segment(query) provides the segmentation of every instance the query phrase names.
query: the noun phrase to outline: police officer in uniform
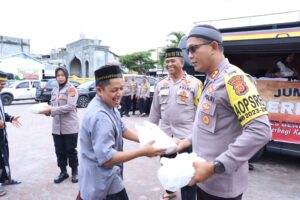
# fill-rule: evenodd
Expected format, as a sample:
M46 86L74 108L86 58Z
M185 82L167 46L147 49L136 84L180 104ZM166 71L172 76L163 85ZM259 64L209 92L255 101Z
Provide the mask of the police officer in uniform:
M96 85L96 95L87 107L86 113L83 118L82 125L80 132L80 141L81 151L79 171L79 177L80 192L77 199L92 200L128 200L128 196L123 184L122 179L123 163L138 157L145 156L151 156L160 155L165 151L162 149L157 149L152 146L154 141L150 142L143 146L137 149L128 151L123 151L123 138L138 142L138 134L132 130L126 127L121 118L120 114L116 108L119 106L122 96L124 83L122 77L121 68L117 65L105 65L95 71Z
M138 93L138 104L140 113L140 117L144 117L149 110L150 94L150 85L146 76L144 76L140 85Z
M156 124L160 124L160 128L171 137L179 139L184 139L191 135L194 120L196 112L196 107L201 93L202 83L194 77L187 74L183 69L184 63L182 51L180 48L167 48L165 55L165 64L168 71L169 75L158 83L155 90L149 117L149 121ZM181 191L182 200L194 200L195 198L196 187L185 186ZM167 193L163 194L162 200L173 198L176 194L166 190ZM180 152L190 152L193 150L189 147ZM176 153L171 155L164 155L167 157L172 158L176 157Z
M69 74L67 70L64 66L59 66L61 67L56 68L55 73L56 79L58 83L58 87L54 88L51 95L51 107L46 107L42 114L49 115L53 117L52 131L55 148L55 152L57 157L57 164L61 171L59 175L54 179L54 183L60 183L69 177L67 170L68 163L72 170L72 176L71 180L74 184L78 182L78 167L77 144L79 128L79 124L76 105L77 105L78 93L76 88L68 82Z
M132 107L132 114L135 115L137 100L137 98L138 84L135 77L136 76L132 76L131 78L130 85L131 96L130 103L130 107Z
M124 88L123 94L124 94L122 98L122 99L121 115L122 117L124 113L127 117L130 117L129 113L130 109L131 101L131 87L130 82L127 76L125 76L124 79L124 85L123 90Z
M205 159L207 162L195 162L193 165L195 169L195 174L189 185L197 184L197 200L240 200L247 187L248 181L248 160L271 139L271 130L266 110L265 104L260 97L254 84L246 74L237 67L229 63L223 54L223 50L221 33L214 27L207 25L201 25L193 27L188 36L187 47L188 55L196 71L201 72L205 72L207 76L199 103L193 129L192 137L182 141L177 145L177 151L192 144L194 152L199 156Z

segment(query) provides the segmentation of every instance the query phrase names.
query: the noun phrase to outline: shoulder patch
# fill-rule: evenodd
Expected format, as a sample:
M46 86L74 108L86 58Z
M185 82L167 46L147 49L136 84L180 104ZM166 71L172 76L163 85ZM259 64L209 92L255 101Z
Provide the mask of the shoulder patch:
M74 87L70 87L69 92L70 96L73 97L76 95L76 88Z
M232 86L236 94L236 95L240 96L246 94L249 90L248 86L247 86L245 81L244 80L244 76L242 75L236 75L232 77L228 80L228 84Z

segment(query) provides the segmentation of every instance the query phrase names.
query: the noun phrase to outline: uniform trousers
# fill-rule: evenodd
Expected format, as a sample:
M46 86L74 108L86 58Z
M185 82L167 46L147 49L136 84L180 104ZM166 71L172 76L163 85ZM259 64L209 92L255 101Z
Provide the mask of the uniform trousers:
M125 189L124 189L118 193L109 195L103 200L129 200L127 193ZM76 199L77 200L85 200L81 198L80 193L80 191Z
M211 195L203 191L201 188L197 187L197 200L242 200L242 196L243 194L240 195L236 197L232 198L224 198Z
M133 96L132 100L130 97L130 104L131 106L129 107L132 107L132 111L134 115L135 114L137 102L136 95L133 95Z
M74 133L76 134L60 134L62 135L53 134L54 143L56 156L57 156L57 164L59 168L60 166L61 171L66 171L66 167L69 163L69 165L72 169L77 171L78 163L77 149L76 151L77 145L78 133Z
M149 103L150 99L148 98L146 98L146 101L144 98L140 97L138 100L138 105L140 113L140 114L147 113L149 109Z
M121 108L121 115L124 114L126 115L129 114L130 108L131 96L123 96L121 102L122 107Z

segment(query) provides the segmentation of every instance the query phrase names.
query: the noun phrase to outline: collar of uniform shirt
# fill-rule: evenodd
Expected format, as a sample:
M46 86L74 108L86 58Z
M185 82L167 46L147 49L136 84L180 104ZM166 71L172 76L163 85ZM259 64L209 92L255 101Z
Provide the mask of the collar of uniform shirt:
M220 74L225 68L225 65L226 67L229 63L228 59L226 57L216 69L216 70L214 71L219 70L218 74L213 78L210 76L212 75L208 76L207 74L206 78L207 76L206 80L209 79L207 80L212 81L216 79L217 79Z
M185 80L187 76L187 74L184 70L183 73L182 77L176 82L183 80ZM171 80L171 78L168 74L168 80Z

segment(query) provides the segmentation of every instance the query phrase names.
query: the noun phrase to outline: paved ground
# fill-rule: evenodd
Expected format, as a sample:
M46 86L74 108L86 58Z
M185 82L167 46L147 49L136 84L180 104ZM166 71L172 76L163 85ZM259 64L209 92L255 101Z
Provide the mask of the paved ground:
M6 186L7 195L0 199L25 200L46 200L50 199L61 200L75 199L78 189L78 184L73 184L69 179L58 185L53 183L53 178L58 175L59 171L56 165L56 160L51 133L51 118L30 113L28 108L34 104L29 102L23 103L19 102L5 108L8 113L16 115L20 115L23 126L19 130L9 125L8 129L11 158L12 177L22 181L21 185ZM266 154L261 161L255 164L255 170L251 172L249 180L250 184L248 189L244 196L244 200L299 200L300 182L299 178L300 170L300 160L296 158L280 156L275 154ZM125 169L124 176L125 184L131 200L158 200L163 191L157 179L157 170L159 166L159 162L157 158L140 158L125 164ZM140 118L134 117L126 118L125 116L124 120L130 127L134 127L134 124L140 124L147 118ZM125 144L125 149L129 149L138 148L137 144L127 141ZM79 109L79 115L81 118L86 109Z

